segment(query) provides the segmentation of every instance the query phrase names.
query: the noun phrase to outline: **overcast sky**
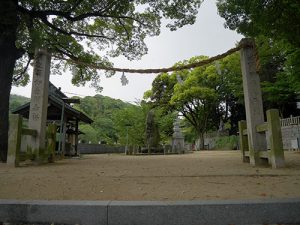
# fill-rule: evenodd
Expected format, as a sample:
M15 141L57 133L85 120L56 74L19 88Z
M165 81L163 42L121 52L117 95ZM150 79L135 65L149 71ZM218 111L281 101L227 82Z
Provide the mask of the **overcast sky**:
M186 26L173 32L163 28L160 36L156 37L147 38L146 43L149 50L147 55L143 56L141 60L137 61L129 61L122 57L117 58L112 60L115 67L132 68L158 68L169 67L179 61L190 58L194 56L201 55L213 56L224 52L233 47L243 37L235 32L224 28L224 21L217 13L217 9L214 0L205 0L198 13L196 24L190 26ZM150 74L125 74L130 83L126 86L122 86L120 81L121 73L117 73L113 77L109 78L102 77L101 81L101 85L104 89L101 94L107 96L125 101L132 102L143 98L143 93L151 88L151 84L156 75ZM95 90L87 85L84 87L76 87L71 84L71 74L67 73L61 76L51 74L50 81L69 96L77 95L81 97L88 96L92 96L96 94ZM30 97L31 91L31 84L24 87L12 87L12 93Z

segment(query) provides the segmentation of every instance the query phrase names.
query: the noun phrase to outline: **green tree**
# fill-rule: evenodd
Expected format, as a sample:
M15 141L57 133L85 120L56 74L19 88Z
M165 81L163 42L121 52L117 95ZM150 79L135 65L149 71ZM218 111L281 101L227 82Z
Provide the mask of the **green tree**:
M195 129L200 139L200 148L204 150L204 133L213 125L213 121L209 119L215 112L216 107L217 103L217 94L215 89L213 85L211 85L215 83L215 77L212 77L206 73L204 73L205 70L198 68L192 71L183 84L176 84L174 89L174 93L172 97L170 102L180 113Z
M114 123L112 119L113 117L104 116L100 116L95 119L93 124L92 125L97 132L99 140L104 141L108 144L112 145L118 142L118 137L117 132L114 126Z
M239 53L234 53L215 63L216 71L219 76L218 83L216 88L218 95L219 108L218 110L219 118L217 118L225 123L229 123L230 125L229 134L236 134L238 130L238 121L244 119L245 119L244 99L242 81L242 76L240 62L240 57Z
M160 107L166 111L166 112L175 111L179 112L193 127L202 141L202 149L203 147L203 137L204 133L212 124L215 121L209 118L216 113L217 101L216 84L218 77L214 66L210 65L208 66L199 67L192 70L186 70L179 72L175 72L170 75L164 73L159 75L153 82L152 89L145 94L145 97L149 97L155 107ZM175 64L180 65L189 63L193 63L200 60L208 58L204 56L194 57L186 61Z
M166 113L165 111L166 110L161 107L154 107L155 110L156 120L158 124L159 129L160 137L161 142L165 144L169 143L173 133L173 124L175 120L177 115L176 112L170 112Z
M82 124L84 125L80 125L80 131L84 132L82 133L84 134L80 134L79 139L84 143L98 144L99 140L97 131L90 125L86 124Z
M300 78L299 74L300 68L298 61L300 58L300 48L296 48L285 41L275 41L264 36L258 36L256 39L257 45L261 47L259 48L260 68L260 74L262 81L262 86L264 103L265 109L274 108L278 108L282 117L287 117L292 114L299 115L299 110L297 110L297 96L300 92Z
M157 108L159 107L161 112L164 114L168 114L170 111L174 111L174 108L169 103L171 98L172 98L174 91L174 87L177 82L178 82L175 75L171 76L167 73L163 73L159 75L153 80L152 84L152 88L144 93L144 99L148 99L151 101L152 107Z
M7 157L8 121L9 96L13 80L18 82L27 80L26 69L33 58L34 48L47 48L51 51L53 56L75 60L80 60L86 63L96 62L100 65L111 66L109 60L101 55L117 56L122 54L129 59L138 59L148 51L144 41L145 37L159 35L162 18L166 18L168 22L167 26L173 31L187 24L193 24L202 0L183 1L179 0L132 0L128 1L100 0L85 1L81 0L58 1L34 0L7 0L0 2L0 116L1 120L0 127L0 160L5 162ZM53 63L53 68L57 73L63 68L70 68L73 72L73 84L84 84L88 81L92 81L95 87L102 88L98 86L99 76L95 70L78 65L73 65L58 61ZM13 76L13 70L20 73ZM95 51L102 51L103 54L99 54ZM113 74L108 72L108 76Z
M250 1L244 0L218 0L217 3L219 13L226 21L226 26L231 29L239 32L247 36L254 37L259 35L263 35L270 38L278 40L285 40L296 47L300 48L300 28L299 24L300 18L300 3L296 0L271 0L273 1L265 0L254 0Z
M148 107L144 105L144 107L135 105L132 105L128 107L120 110L114 113L113 119L115 128L116 128L118 135L118 139L120 144L125 145L127 144L127 140L129 145L144 145L145 143L145 123L147 114L149 110L149 108Z
M196 68L191 70L187 70L170 74L163 73L156 77L152 84L152 89L145 93L144 97L150 101L153 107L160 109L166 116L172 112L179 112L192 127L187 126L185 130L185 135L191 142L196 136L201 139L201 146L203 149L203 138L204 132L218 129L220 120L231 124L230 129L232 133L237 133L237 122L244 117L243 104L242 76L241 74L239 54L236 53L214 63L206 66ZM208 58L204 56L194 57L186 61L178 63L177 65L196 62Z
M88 96L80 99L80 104L73 105L76 109L83 112L93 119L95 121L91 125L96 134L98 144L99 140L104 141L108 144L113 144L118 142L118 138L117 131L114 126L113 118L113 114L126 107L131 106L131 104L123 102L120 100L114 99L106 96L98 95L92 96L94 97ZM84 134L81 135L82 139L86 139ZM83 126L80 126L80 130L81 128Z
M298 37L300 34L300 28L299 24L300 18L300 4L296 1L282 1L278 0L270 1L260 1L256 0L252 1L222 0L218 0L217 6L220 14L226 21L225 26L231 29L239 32L256 40L259 59L260 68L259 72L262 80L264 104L266 109L274 107L279 108L281 115L284 117L290 114L299 115L300 111L297 108L296 104L300 89L300 78L299 74L300 68L299 62L300 56L300 40Z

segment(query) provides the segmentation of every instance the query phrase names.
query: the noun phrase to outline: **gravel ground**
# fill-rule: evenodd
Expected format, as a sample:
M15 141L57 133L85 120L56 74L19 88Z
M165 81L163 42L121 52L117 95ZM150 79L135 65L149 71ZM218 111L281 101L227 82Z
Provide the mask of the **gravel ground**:
M125 156L121 154L85 155L80 158L66 159L50 164L35 166L31 165L15 168L0 163L0 199L49 200L166 200L197 200L242 199L289 198L300 197L300 152L285 152L287 167L282 169L274 169L267 167L253 167L246 163L242 163L240 152L236 151L203 151L180 155Z

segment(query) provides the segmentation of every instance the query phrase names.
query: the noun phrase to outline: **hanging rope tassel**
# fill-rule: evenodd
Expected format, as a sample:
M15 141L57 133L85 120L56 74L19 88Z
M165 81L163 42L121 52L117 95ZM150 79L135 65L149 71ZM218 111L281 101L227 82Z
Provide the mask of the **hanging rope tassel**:
M122 86L126 86L129 82L129 81L125 75L125 74L123 71L121 78L120 77Z

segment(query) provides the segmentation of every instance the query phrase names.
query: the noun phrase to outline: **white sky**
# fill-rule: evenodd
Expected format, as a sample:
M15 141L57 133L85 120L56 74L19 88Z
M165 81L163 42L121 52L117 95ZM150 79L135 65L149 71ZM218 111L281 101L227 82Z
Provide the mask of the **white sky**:
M225 29L223 25L224 21L217 13L217 9L215 4L215 0L207 0L203 2L198 14L196 23L190 26L186 26L174 32L162 28L160 36L147 38L146 43L148 47L148 54L144 56L138 61L129 61L122 57L112 59L115 67L130 68L161 68L171 66L177 62L194 56L201 55L213 56L224 52L233 47L243 37L235 32ZM103 75L101 79L101 85L104 89L100 94L125 101L132 102L143 98L143 93L151 88L151 84L156 75L150 74L126 74L129 84L123 87L120 81L121 73L117 73L113 77L107 78ZM64 92L69 96L79 95L80 97L87 96L93 96L98 93L88 85L81 87L76 87L71 84L71 73L66 73L61 76L55 75L50 75L50 81ZM13 87L11 93L30 97L31 91L31 83L25 87Z

